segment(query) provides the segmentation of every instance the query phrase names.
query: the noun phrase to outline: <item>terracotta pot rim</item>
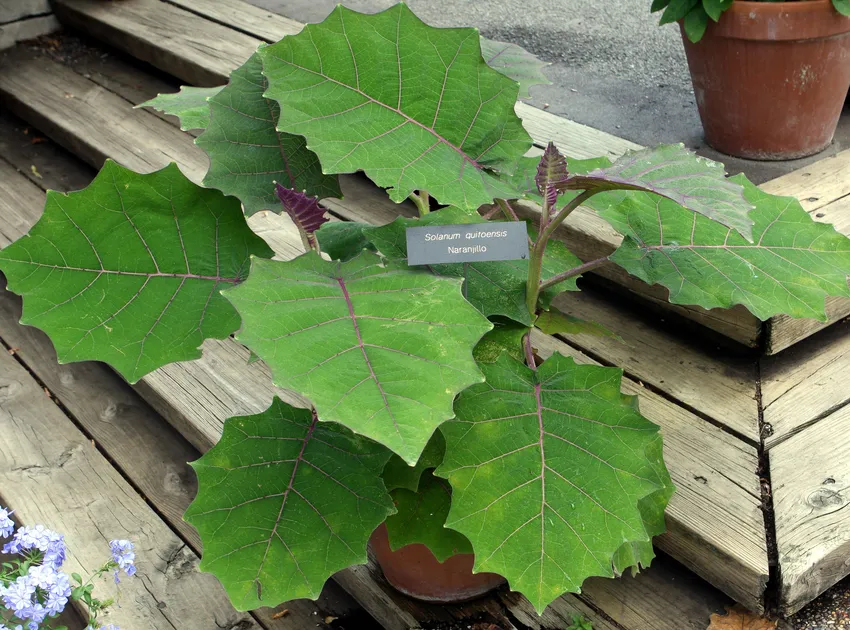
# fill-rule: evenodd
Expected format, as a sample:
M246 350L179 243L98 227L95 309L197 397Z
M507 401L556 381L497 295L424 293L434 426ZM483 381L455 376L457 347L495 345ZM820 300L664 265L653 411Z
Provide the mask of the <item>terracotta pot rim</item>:
M821 39L850 33L850 17L841 15L832 5L832 0L801 0L785 2L771 2L748 0L735 0L716 23L710 20L708 28L718 37L737 39L769 41L799 41Z

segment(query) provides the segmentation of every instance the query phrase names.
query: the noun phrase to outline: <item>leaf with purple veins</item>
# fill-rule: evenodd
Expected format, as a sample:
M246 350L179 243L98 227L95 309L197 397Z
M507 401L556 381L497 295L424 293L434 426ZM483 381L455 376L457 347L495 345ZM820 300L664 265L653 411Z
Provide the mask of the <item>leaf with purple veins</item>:
M566 189L603 191L610 190L632 190L649 192L669 199L694 212L735 230L752 243L753 219L749 216L754 207L744 196L744 188L738 183L727 177L723 165L697 155L680 144L675 144L629 152L610 165L582 175L573 175L565 184Z

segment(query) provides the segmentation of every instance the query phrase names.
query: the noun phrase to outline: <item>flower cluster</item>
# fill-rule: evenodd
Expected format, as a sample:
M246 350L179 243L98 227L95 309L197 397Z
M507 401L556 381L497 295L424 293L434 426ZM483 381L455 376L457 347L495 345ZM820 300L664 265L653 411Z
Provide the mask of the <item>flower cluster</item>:
M47 627L42 624L58 616L65 608L70 600L82 602L89 611L88 630L119 630L116 625L101 626L97 621L97 614L113 602L102 602L92 596L94 580L109 571L113 571L117 583L120 570L130 577L136 573L134 546L129 540L115 540L110 542L111 558L85 581L77 574L68 575L60 570L68 553L63 536L40 525L22 527L16 530L9 509L0 508L0 539L10 539L2 548L3 554L14 554L20 557L16 562L4 563L0 569L0 630L36 630Z

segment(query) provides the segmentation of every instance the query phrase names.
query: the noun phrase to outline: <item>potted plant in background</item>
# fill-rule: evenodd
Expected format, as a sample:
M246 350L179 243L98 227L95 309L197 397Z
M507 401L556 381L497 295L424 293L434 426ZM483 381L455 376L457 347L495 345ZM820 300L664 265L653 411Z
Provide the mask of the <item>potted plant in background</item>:
M800 158L821 151L831 143L850 84L850 0L804 0L785 2L728 0L653 0L652 11L664 10L659 23L664 24L679 21L697 103L707 143L721 152L750 159L777 160Z

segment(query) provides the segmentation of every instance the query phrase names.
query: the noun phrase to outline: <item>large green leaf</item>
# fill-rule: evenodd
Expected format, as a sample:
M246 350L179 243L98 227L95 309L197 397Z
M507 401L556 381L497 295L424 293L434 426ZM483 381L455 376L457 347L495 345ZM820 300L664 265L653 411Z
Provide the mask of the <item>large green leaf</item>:
M735 176L734 180L744 186L746 198L757 207L749 216L755 221L752 244L732 230L688 211L672 202L642 193L605 194L591 198L588 203L627 238L610 259L646 282L660 284L670 289L670 301L676 304L695 304L708 309L741 304L762 320L784 313L792 316L826 320L825 296L850 296L847 279L850 269L850 240L837 232L831 225L815 222L794 198L773 196L761 191L742 176Z
M223 86L208 88L199 88L188 86L182 86L179 92L168 94L160 94L156 97L146 102L139 104L135 108L150 107L166 114L177 116L180 121L180 128L185 131L196 129L207 129L210 119L210 112L209 99L217 94L222 90Z
M390 492L398 513L388 517L386 521L387 532L390 546L393 551L410 544L425 544L440 563L453 555L472 552L472 546L467 538L455 530L445 527L445 522L451 506L451 488L446 480L433 476L432 471L426 471L422 475L418 490L398 489Z
M425 189L441 203L473 209L509 193L507 186L490 174L488 169L512 173L518 160L532 145L514 110L519 85L488 66L482 58L478 33L471 28L438 29L425 25L401 2L377 15L360 14L339 5L322 24L307 25L300 33L260 50L269 87L265 95L280 102L279 130L305 136L309 148L317 153L326 173L344 173L362 170L379 185L389 189L390 197L399 203L415 190Z
M456 394L472 384L484 380L471 355L475 343L493 326L462 297L458 279L442 278L387 262L369 251L348 262L326 261L312 252L285 263L254 259L248 281L224 293L242 315L243 327L237 338L270 365L276 385L298 392L312 401L322 421L335 421L390 448L410 464L415 464L436 427L454 415L451 404Z
M551 84L541 69L550 64L542 61L521 47L515 44L487 39L481 36L480 41L482 54L488 65L508 77L516 81L520 84L519 98L530 98L529 89L536 85Z
M607 167L603 167L585 174L577 174L567 180L565 188L575 190L605 190L618 189L647 191L666 197L691 210L737 230L746 238L751 239L753 220L748 216L753 207L745 198L742 186L732 179L727 177L722 164L698 156L680 144L655 147L627 153Z
M494 363L480 365L488 380L463 392L454 405L458 418L441 426L447 445L444 461L435 474L449 479L453 490L451 511L445 524L469 537L476 555L475 571L495 572L507 578L512 589L524 593L539 612L564 592L578 592L586 577L615 575L614 558L624 543L649 542L641 501L664 486L649 452L657 437L658 428L640 415L632 399L620 393L621 370L578 364L556 353L534 371L505 353Z
M280 203L275 194L275 181L289 188L322 198L342 196L336 176L324 175L317 156L307 148L303 137L276 131L279 109L277 102L263 97L267 84L262 73L262 61L259 53L255 53L240 67L233 71L227 86L209 99L210 121L206 131L197 138L196 142L210 157L210 167L203 181L204 185L217 189L242 201L245 214L249 216L261 210L281 211Z
M167 363L198 358L204 338L225 338L240 326L237 313L218 291L242 280L248 271L250 255L272 257L272 250L248 228L237 200L193 184L172 164L157 172L141 176L109 160L87 189L66 194L49 191L43 216L27 235L0 252L0 268L8 276L10 290L25 296L22 323L39 327L51 337L61 362L93 359L108 362L131 383Z
M530 326L533 320L526 305L526 285L528 274L528 260L511 260L468 263L457 263L429 265L428 270L437 275L464 278L463 293L470 303L486 316L502 316ZM406 263L406 229L412 226L485 223L482 217L449 206L418 219L400 218L384 226L363 229L364 236L386 257ZM547 248L543 263L543 280L581 264L581 260L569 251L563 243L552 240ZM548 308L553 298L565 290L577 290L576 277L540 293L540 302L543 308Z
M299 598L318 598L327 579L341 569L366 562L366 543L373 530L395 509L379 475L389 455L389 451L338 426L319 422L310 410L293 408L275 397L270 408L260 414L227 419L221 441L193 465L199 481L198 495L186 513L186 520L197 528L205 548L200 568L218 576L236 609L249 610Z

